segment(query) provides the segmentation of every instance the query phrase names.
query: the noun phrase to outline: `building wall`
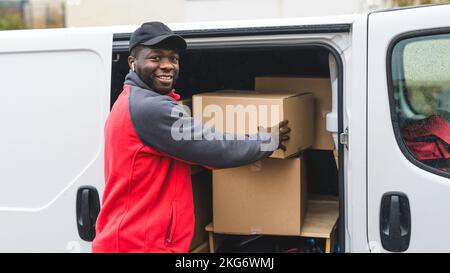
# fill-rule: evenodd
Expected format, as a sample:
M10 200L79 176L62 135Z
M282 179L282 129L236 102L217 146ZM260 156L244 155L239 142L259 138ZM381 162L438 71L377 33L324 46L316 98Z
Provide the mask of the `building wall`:
M359 13L374 9L387 7L389 0L348 0L342 1L328 0L222 0L144 0L66 0L66 26L95 26L139 24L146 21L159 20L167 23L178 22L207 21L251 19L320 16Z
M79 26L96 26L119 25L138 24L142 22L149 21L180 22L185 21L185 0L97 0L66 0L66 26L70 27Z
M205 21L228 20L250 19L273 18L277 18L282 16L283 1L277 0L185 0L186 5L185 7L186 21Z
M359 13L367 10L366 0L347 0L343 1L329 0L317 0L313 1L301 0L186 0L186 21L199 21L245 19L276 18L322 16L344 14Z
M23 2L23 6L24 22L27 28L60 28L65 27L65 0L29 0Z
M352 0L338 1L326 0L304 1L288 0L284 0L283 13L282 15L288 17L298 16L302 17L309 16L320 16L324 14L329 15L335 15L346 14L359 13L367 11L366 2L368 1L362 0Z

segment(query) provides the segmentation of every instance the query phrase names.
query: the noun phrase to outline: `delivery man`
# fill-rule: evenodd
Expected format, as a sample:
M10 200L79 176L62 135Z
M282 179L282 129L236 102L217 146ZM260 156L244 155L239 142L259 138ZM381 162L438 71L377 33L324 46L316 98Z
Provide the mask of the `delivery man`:
M285 149L281 142L288 139L289 129L285 120L267 133L260 133L256 136L247 136L243 139L228 140L222 133L204 128L203 124L195 120L176 102L181 97L172 90L179 75L179 51L186 49L186 41L171 31L167 26L159 22L145 23L132 34L129 45L130 53L128 60L130 71L126 78L122 92L113 106L105 125L105 177L106 181L101 210L96 223L96 237L93 243L93 252L188 252L193 235L194 223L193 199L190 176L190 164L198 164L212 168L228 168L248 164L267 157L278 148ZM181 122L192 138L182 139L174 138L174 124ZM263 143L274 143L270 149L265 151L260 148Z

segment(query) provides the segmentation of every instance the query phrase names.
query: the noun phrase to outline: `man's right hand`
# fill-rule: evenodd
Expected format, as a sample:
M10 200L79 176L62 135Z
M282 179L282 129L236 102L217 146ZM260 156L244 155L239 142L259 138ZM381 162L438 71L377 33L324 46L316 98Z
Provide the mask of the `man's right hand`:
M277 125L270 128L266 129L266 133L267 132L273 135L277 133L276 131L278 130L278 140L279 142L277 150L278 149L282 149L280 150L286 151L286 147L283 143L289 140L290 139L289 134L291 130L289 126L288 128L288 122L287 120L283 120Z
M288 122L287 120L283 120L285 121L281 121L278 125L279 131L279 144L278 148L284 150L282 151L286 151L286 146L282 143L287 141L290 139L289 134L291 130L289 126L288 128Z

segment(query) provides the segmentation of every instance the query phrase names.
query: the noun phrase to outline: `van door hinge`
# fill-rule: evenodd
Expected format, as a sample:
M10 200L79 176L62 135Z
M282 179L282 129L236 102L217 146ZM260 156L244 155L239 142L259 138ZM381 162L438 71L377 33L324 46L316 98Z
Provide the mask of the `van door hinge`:
M346 127L344 132L340 134L339 141L340 139L340 144L346 145L345 146L348 150L348 131L349 133L348 127Z

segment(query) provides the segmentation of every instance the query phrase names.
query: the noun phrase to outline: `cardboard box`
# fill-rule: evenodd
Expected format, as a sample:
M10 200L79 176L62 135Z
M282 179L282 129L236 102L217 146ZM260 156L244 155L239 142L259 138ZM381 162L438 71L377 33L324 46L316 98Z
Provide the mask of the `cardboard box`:
M284 76L286 77L255 77L255 90L261 91L280 92L307 92L313 94L315 101L315 139L311 149L326 150L332 150L336 148L331 133L326 130L326 116L332 109L332 100L331 83L329 78L300 77L294 76L290 77Z
M289 235L300 235L303 221L305 214L307 201L306 176L301 157L282 160L269 158L252 164L236 168L217 170L213 170L213 220L215 233L244 234Z
M290 139L285 143L286 151L278 150L273 153L271 157L276 158L286 158L294 155L311 146L314 138L313 117L314 113L313 98L312 94L284 93L264 93L252 91L234 90L224 90L220 91L193 95L193 114L194 118L201 120L205 125L209 125L223 132L240 135L249 134L257 134L259 125L266 128L277 125L281 121L287 119L289 122L288 126L291 128Z
M194 203L195 223L194 230L194 236L190 248L191 250L199 246L206 241L208 241L208 234L205 228L208 224L212 222L212 176L211 171L203 169L202 167L196 166L191 166L191 175L192 187Z

